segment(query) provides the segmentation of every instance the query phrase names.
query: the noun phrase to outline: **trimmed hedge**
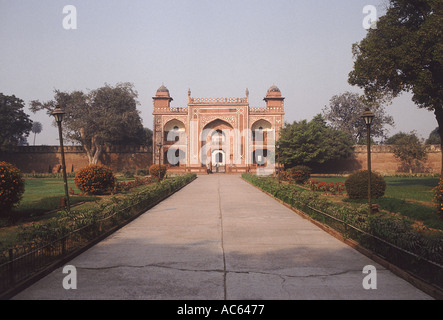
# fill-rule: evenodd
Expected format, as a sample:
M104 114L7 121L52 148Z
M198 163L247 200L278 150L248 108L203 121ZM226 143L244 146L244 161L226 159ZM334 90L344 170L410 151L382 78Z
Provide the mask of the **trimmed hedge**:
M153 177L157 179L158 181L163 180L164 176L165 177L167 169L165 165L162 165L154 164L149 167L149 174Z
M363 170L352 173L346 180L345 183L345 187L349 198L354 199L367 199L368 197L369 174L368 170ZM386 187L386 183L383 177L379 174L375 172L371 172L371 199L377 199L383 197L385 193Z
M379 237L390 243L437 263L443 266L443 232L439 231L425 230L418 230L414 229L413 222L408 218L382 214L372 215L367 215L368 209L367 204L356 207L351 207L335 203L321 197L318 193L301 189L294 185L286 184L280 184L274 178L264 177L259 177L250 173L241 175L245 180L274 196L292 207L299 209L314 219L326 224L348 237L350 236L365 246L388 257L393 254L388 254L384 252L386 245L374 244L364 237L355 233L352 237L348 232L351 230L342 223L338 223L314 211L317 210L323 212L344 222L368 233ZM417 262L408 257L408 262L414 266Z
M310 179L311 173L311 169L306 166L301 165L293 167L287 170L287 177L289 178L290 182L294 182L298 184L304 184Z
M0 162L0 215L5 215L9 213L12 208L19 203L22 198L25 188L25 182L21 173L19 169L13 165L9 163L5 162Z
M78 189L87 194L91 194L96 195L104 194L110 192L114 189L116 179L112 171L108 167L101 165L89 165L79 170L75 175L74 182Z
M438 214L439 214L442 219L443 217L443 179L440 179L439 184L433 190L435 194L434 200L436 204Z
M62 210L58 216L51 219L46 224L39 224L35 223L22 229L19 238L23 247L38 247L61 238L71 233L75 232L82 241L89 241L94 239L102 233L119 225L132 218L144 210L148 209L174 192L191 182L196 178L196 174L188 174L166 179L164 181L148 185L135 192L119 197L111 197L109 201L103 203L98 207L91 209L64 211Z

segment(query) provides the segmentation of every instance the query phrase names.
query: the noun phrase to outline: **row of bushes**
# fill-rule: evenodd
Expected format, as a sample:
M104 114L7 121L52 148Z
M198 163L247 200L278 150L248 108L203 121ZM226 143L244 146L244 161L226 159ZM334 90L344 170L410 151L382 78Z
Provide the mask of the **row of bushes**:
M369 172L365 170L356 171L347 178L344 184L342 183L328 183L316 180L310 180L311 174L311 169L306 166L296 166L280 173L280 178L291 183L306 185L313 191L321 191L333 194L343 194L345 190L350 199L363 199L368 197ZM384 195L386 188L386 184L383 177L379 174L375 172L371 172L371 198L379 198Z
M150 176L143 179L138 178L133 182L128 183L124 182L119 183L110 168L102 165L89 165L79 170L75 175L74 182L78 189L87 194L97 195L99 194L114 193L131 189L131 188L139 186L146 182L152 182L152 180L160 181L166 176L166 166L154 164L155 165L150 166L149 171Z
M345 225L351 225L370 234L375 235L399 247L413 252L420 256L443 265L443 233L439 231L424 230L420 231L416 230L413 225L413 221L407 218L390 215L368 215L368 204L351 206L336 203L328 200L320 196L317 192L313 192L309 190L303 190L294 185L288 184L279 184L274 178L268 177L261 177L251 174L243 174L243 178L253 184L277 198L295 208L299 209L315 218L324 221L325 215L319 216L312 209L323 212L344 222L339 226L335 225L338 229L344 233L349 230Z
M369 174L368 170L359 170L349 175L344 183L340 182L336 183L329 183L317 180L311 180L311 169L306 166L296 166L280 173L279 178L290 183L305 185L313 191L321 191L325 193L342 195L346 191L347 196L351 199L367 199L368 197ZM386 183L383 176L376 172L371 172L371 198L376 199L383 197L386 190ZM443 179L440 179L438 186L433 190L434 194L434 200L438 214L443 219Z
M144 210L146 210L169 195L192 181L197 177L194 173L169 178L157 183L147 185L132 193L117 197L113 197L94 208L78 210L65 211L61 211L58 216L50 219L44 223L34 223L28 226L23 227L18 237L20 245L23 251L39 247L62 238L71 233L75 233L80 238L82 243L92 240L102 233L118 225Z

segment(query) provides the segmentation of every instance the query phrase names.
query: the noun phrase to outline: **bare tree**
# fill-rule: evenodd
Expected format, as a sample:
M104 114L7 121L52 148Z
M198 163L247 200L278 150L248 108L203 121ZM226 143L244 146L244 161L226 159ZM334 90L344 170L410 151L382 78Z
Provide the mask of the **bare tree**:
M366 135L367 126L360 116L368 105L365 101L363 97L356 93L346 92L342 94L333 96L330 100L330 105L322 110L326 120L336 129L349 133L353 138L355 144L359 144ZM392 117L386 114L383 106L377 104L373 104L369 107L375 115L374 121L371 127L371 136L374 138L384 139L387 135L387 130L386 126L394 126L394 121Z

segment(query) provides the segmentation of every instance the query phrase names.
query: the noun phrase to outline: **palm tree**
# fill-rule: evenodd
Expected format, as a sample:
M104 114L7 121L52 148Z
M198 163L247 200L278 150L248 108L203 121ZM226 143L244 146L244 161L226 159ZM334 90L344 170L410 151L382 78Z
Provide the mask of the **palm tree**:
M37 134L41 133L42 129L42 124L39 122L33 122L31 131L34 133L34 145L35 147L35 142L36 134Z

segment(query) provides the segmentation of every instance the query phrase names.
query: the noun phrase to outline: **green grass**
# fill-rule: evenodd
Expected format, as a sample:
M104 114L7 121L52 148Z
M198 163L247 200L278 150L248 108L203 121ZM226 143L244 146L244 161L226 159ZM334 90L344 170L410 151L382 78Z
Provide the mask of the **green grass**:
M434 195L433 188L439 183L439 178L431 177L384 177L387 185L384 197L373 200L373 203L379 204L380 209L399 214L421 222L428 227L443 230L443 220L438 218L433 200ZM312 179L329 182L345 182L346 177L317 177L313 176ZM357 200L350 200L346 198L342 201L356 203L366 203L367 199Z
M385 197L390 197L398 199L421 201L432 204L434 195L432 189L437 186L440 178L430 177L385 177L385 179L387 186L385 193ZM317 177L313 176L312 179L328 182L346 182L346 177L335 176L333 177Z
M64 181L60 178L27 178L25 181L25 191L22 200L17 208L14 209L14 213L15 218L19 218L34 217L59 208L60 204L60 198L65 196ZM75 195L70 197L70 203L73 205L82 202L89 201L93 201L97 199L97 197L78 196L81 192L76 188L72 178L68 178L68 188L73 188Z
M411 178L407 177L403 178L393 177L386 177L385 180L387 184L387 188L385 194L385 196L394 198L399 199L403 199L421 201L432 203L434 195L432 189L436 187L439 181L439 178Z

